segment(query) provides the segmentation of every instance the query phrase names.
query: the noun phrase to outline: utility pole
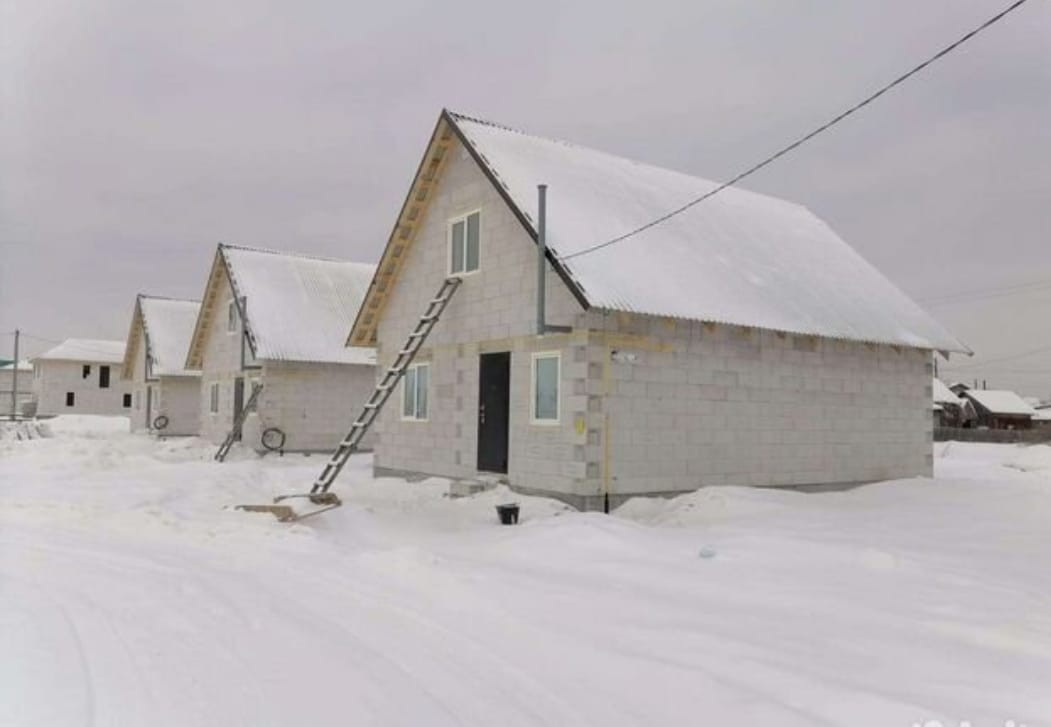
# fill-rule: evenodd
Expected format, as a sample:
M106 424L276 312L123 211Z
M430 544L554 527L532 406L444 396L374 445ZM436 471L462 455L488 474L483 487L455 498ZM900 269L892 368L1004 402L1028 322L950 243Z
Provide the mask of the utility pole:
M10 415L11 421L15 421L17 417L18 391L19 353L19 343L20 331L16 328L14 332L14 358L12 376L12 392L11 411Z

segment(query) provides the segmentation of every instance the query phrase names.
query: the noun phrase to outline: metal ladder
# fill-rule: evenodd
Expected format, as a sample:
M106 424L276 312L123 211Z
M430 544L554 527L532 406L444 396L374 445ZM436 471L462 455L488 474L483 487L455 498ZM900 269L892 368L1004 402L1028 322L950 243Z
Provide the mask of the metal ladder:
M436 296L432 299L402 348L366 402L347 435L343 438L308 493L298 493L274 497L274 505L240 505L238 510L270 512L283 522L302 519L340 506L342 502L329 489L375 420L444 311L448 303L462 282L458 276L445 279ZM292 498L306 498L322 508L303 514L297 514L290 506L276 504Z
M233 425L230 431L214 455L216 461L223 462L233 445L240 435L244 421L248 414L253 408L260 392L263 388L262 384L253 384L253 390L248 400L234 419Z

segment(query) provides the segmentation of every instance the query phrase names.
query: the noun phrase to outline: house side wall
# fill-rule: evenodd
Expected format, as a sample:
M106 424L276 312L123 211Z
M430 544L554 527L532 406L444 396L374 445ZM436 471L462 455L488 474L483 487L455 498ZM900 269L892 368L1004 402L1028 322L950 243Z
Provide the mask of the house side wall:
M598 497L609 491L617 501L631 494L679 492L707 485L794 486L848 484L932 474L931 364L929 351L772 333L753 329L591 311L588 315L590 328L588 390L590 400L587 457L589 471L598 475L589 482Z
M462 148L451 149L440 180L386 303L378 328L378 376L389 367L448 272L448 220L480 209L480 271L467 275L416 360L431 362L428 422L401 420L402 386L397 389L375 424L379 435L375 459L377 469L460 477L477 475L478 389L479 353L511 351L511 390L509 480L555 488L570 488L580 466L572 460L573 442L565 430L573 428L567 407L562 426L537 427L529 424L530 350L561 350L569 337L555 334L538 340L535 335L536 246L499 194ZM551 266L547 267L547 322L557 325L571 325L583 311ZM563 366L563 380L572 375L571 366Z
M286 436L284 450L289 451L332 451L348 431L375 385L375 366L361 365L267 361L263 367L261 379L263 386L255 412L247 417L243 430L243 443L262 451L260 436L264 430L271 427L279 428ZM362 443L362 449L372 448L376 433L370 432Z
M33 387L38 399L37 415L80 414L109 415L129 415L131 411L123 406L123 394L131 392L130 382L121 379L120 372L121 363L101 363L89 361L70 361L36 360L35 365L39 370L39 375L33 379ZM108 388L99 388L100 366L110 366L110 384ZM66 406L66 392L74 392L74 407ZM91 365L90 374L85 378L82 374L83 365Z
M203 351L199 395L199 435L215 443L221 443L231 429L233 424L234 380L242 376L257 376L258 372L247 373L241 370L241 332L231 333L227 331L227 307L233 296L228 277L223 269L221 290L217 296L215 313L208 324ZM210 412L210 392L212 383L219 383L218 413ZM250 390L246 381L245 396L247 400Z
M147 383L145 379L146 347L145 340L140 324L139 334L133 355L133 368L130 383L133 396L133 405L129 414L131 431L135 432L142 431L148 431L149 427L146 409L146 391Z
M168 418L168 425L158 433L167 436L182 436L198 434L200 423L200 379L196 377L180 376L163 376L159 382L151 384L156 387L153 414L154 418L162 414Z
M13 370L4 368L0 373L0 412L5 413L10 412L11 399L14 383ZM18 406L20 407L24 404L34 400L34 371L18 371Z

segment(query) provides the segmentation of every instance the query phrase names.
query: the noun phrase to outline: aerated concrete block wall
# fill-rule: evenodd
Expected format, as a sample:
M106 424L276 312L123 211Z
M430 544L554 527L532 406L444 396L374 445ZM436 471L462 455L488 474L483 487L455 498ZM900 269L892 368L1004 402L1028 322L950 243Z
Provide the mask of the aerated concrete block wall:
M200 379L196 377L182 377L166 376L160 378L156 395L158 399L153 408L154 416L163 415L168 418L168 425L158 433L165 436L176 436L197 435L200 424Z
M37 415L83 414L128 416L131 411L123 406L123 395L131 391L130 383L121 379L121 363L102 363L90 361L70 361L36 360L37 373L33 381L33 387L38 399ZM110 370L109 388L99 388L101 366L108 366ZM66 392L74 392L74 406L66 406ZM90 373L85 377L82 370L85 365L91 366Z
M267 361L264 365L261 381L263 385L253 422L246 422L243 441L246 445L261 449L259 437L266 428L277 427L286 434L285 450L331 452L349 430L375 385L375 366L361 365L280 362ZM362 449L371 449L375 441L375 432L368 432L362 444Z
M893 478L928 476L932 474L931 359L929 351L791 335L725 325L713 325L593 311L588 314L590 363L587 388L592 401L587 458L589 470L602 473L603 439L608 437L608 475L593 482L597 494L607 488L616 499L636 493L670 493L710 485L788 486L853 484Z
M252 390L247 377L258 376L258 372L244 372L241 368L241 338L240 327L233 333L227 331L227 307L233 297L231 288L227 279L221 290L207 333L200 381L199 400L200 436L216 443L221 443L233 426L234 382L237 377L245 376L245 401ZM219 383L218 413L210 413L210 392L212 383Z
M431 361L429 418L427 422L402 421L400 385L376 423L379 435L375 461L376 469L467 478L476 475L479 353L512 351L509 478L524 485L566 486L577 466L565 460L570 448L564 430L573 426L564 416L560 427L529 425L529 351L559 349L567 336L554 336L538 341L535 336L536 245L464 149L451 150L442 178L404 262L379 324L378 376L390 365L448 273L448 220L480 209L480 271L467 275L416 361ZM569 326L583 310L550 266L547 274L548 322Z

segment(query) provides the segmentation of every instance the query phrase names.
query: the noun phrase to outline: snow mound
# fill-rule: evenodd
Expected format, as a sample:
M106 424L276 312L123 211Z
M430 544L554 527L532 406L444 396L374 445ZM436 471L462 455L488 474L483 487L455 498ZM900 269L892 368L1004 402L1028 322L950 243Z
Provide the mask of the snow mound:
M45 425L50 432L56 436L68 438L105 438L128 433L130 429L130 423L128 417L118 416L76 415L61 415L45 421Z
M35 421L18 421L14 422L0 422L0 441L20 441L25 440L38 439L50 436L52 435L45 424Z
M1009 467L1025 472L1036 472L1051 473L1051 446L1045 445L1035 445L1022 448L1022 453L1004 464Z

